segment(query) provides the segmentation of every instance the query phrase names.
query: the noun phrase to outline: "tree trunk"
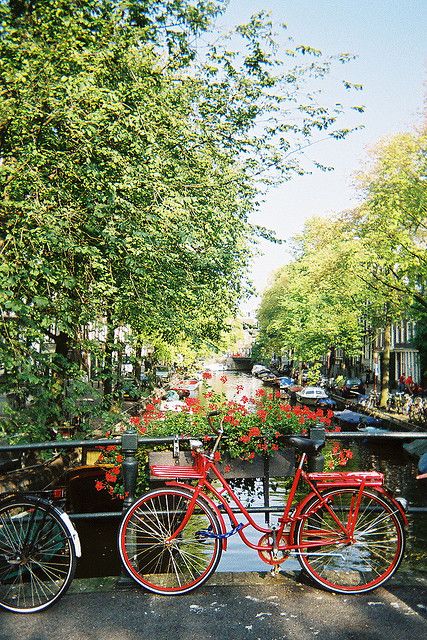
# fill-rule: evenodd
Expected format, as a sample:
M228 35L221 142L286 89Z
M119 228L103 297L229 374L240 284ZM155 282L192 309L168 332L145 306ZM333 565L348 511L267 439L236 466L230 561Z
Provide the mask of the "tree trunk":
M302 361L298 361L298 380L297 382L301 387L302 383L303 369L303 365Z
M335 346L331 345L329 349L327 364L327 368L326 377L328 378L328 382L333 376L332 374L335 364Z
M138 341L135 348L135 358L134 371L133 371L135 379L139 382L141 381L142 365L142 346Z
M69 373L69 369L71 362L69 357L71 340L70 335L61 330L54 338L55 346L55 353L53 359L54 367L52 372L51 399L52 413L48 420L51 423L59 423L68 417L64 413L64 402L66 390L66 384Z
M391 343L391 323L388 318L384 330L384 348L382 361L381 376L381 383L380 406L382 408L386 408L387 404L389 389L389 375Z
M114 346L115 328L112 322L110 313L107 313L107 331L105 347L104 367L103 376L103 385L104 405L107 409L110 407L112 402L113 380L113 358Z

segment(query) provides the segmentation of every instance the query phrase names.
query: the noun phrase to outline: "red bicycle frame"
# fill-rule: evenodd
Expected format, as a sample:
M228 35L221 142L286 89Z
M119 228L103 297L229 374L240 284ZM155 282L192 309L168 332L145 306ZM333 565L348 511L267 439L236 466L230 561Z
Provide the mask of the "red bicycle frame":
M347 544L353 541L354 530L358 515L363 491L367 487L371 487L391 499L406 523L407 519L402 506L385 491L383 485L383 474L374 472L307 473L302 469L308 454L302 453L282 515L278 520L279 524L278 528L266 528L259 525L252 517L216 466L214 460L215 447L210 456L196 451L193 467L160 466L152 465L151 470L152 475L161 478L182 477L197 480L196 486L175 480L166 482L167 485L182 488L191 491L192 495L186 514L178 527L169 540L176 538L186 526L196 506L197 500L201 499L208 503L215 512L221 524L223 534L227 534L224 519L218 507L207 492L219 500L234 527L245 545L259 552L264 552L273 550L285 552L298 550L302 546L293 544L293 534L296 523L302 518L306 518L312 515L310 511L300 514L307 502L316 495L320 499L315 508L324 507L328 512L342 534L342 544ZM331 499L320 492L326 489L340 489L350 487L358 490L349 512L347 523L341 522L330 505ZM264 535L272 535L272 545L253 544L244 533L244 529L250 526ZM302 479L310 488L310 492L292 511L298 486ZM326 537L304 542L304 548L324 546L330 544L330 538ZM239 523L227 497L236 505L238 512L246 518L246 523ZM222 488L217 489L207 477L210 471L220 483ZM227 549L227 538L222 538L223 549Z

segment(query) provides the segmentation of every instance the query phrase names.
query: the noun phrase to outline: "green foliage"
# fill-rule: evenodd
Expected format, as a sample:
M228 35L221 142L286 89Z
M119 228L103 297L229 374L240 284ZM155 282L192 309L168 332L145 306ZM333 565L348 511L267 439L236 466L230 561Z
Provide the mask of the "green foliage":
M356 354L361 343L361 330L359 325L360 309L364 300L362 286L354 277L354 269L360 255L356 244L348 234L344 223L338 219L315 218L308 221L302 234L295 239L295 257L293 261L279 270L272 285L264 295L259 312L261 336L266 348L277 353L286 350L292 351L295 360L312 361L322 358L331 345L340 345L350 354Z
M342 347L348 356L357 355L365 331L378 329L404 318L421 318L425 316L427 283L426 232L427 192L425 182L427 149L425 132L399 135L377 148L372 169L362 176L364 200L359 208L330 219L312 219L308 221L302 234L295 239L294 259L277 272L274 282L264 295L259 313L260 329L260 342L266 352L291 350L296 360L309 361L322 357L331 346Z
M281 60L270 21L262 12L235 30L241 44L234 52L227 41L211 45L205 55L197 57L194 43L224 6L225 2L177 0L121 1L108 0L35 2L0 2L0 153L2 160L0 171L1 332L0 359L7 374L2 383L6 392L22 384L22 395L34 395L47 424L60 422L68 410L64 404L66 381L74 377L75 362L82 369L82 352L91 348L83 327L106 324L104 382L108 390L115 344L114 330L129 326L139 344L157 341L173 346L217 339L246 289L245 276L254 241L267 231L250 223L249 215L255 207L258 188L307 170L296 158L302 147L315 141L317 133L342 137L351 130L338 128L342 107L321 105L316 87L329 72L332 62L307 45L287 52L290 65ZM54 354L39 353L46 342L54 345ZM49 409L44 409L44 393L50 398ZM315 59L301 62L307 54Z
M383 143L375 150L373 168L360 177L365 197L363 205L354 213L352 221L357 235L364 246L367 257L365 272L368 278L368 283L375 296L386 302L394 319L411 315L410 310L414 303L427 309L426 291L427 283L427 192L425 181L427 166L427 131L413 134L400 134Z

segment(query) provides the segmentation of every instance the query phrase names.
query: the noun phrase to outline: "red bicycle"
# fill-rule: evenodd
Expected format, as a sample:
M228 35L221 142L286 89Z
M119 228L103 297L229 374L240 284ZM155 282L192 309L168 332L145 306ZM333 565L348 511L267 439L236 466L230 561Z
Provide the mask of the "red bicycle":
M230 536L237 533L247 546L257 551L261 560L272 566L273 574L290 555L296 555L305 573L316 583L329 591L350 594L367 592L385 583L396 571L403 557L405 545L405 527L408 523L403 507L384 486L383 474L376 472L339 472L309 473L303 467L308 457L319 453L325 442L297 436L289 437L289 442L301 455L283 513L274 527L266 528L256 523L215 464L215 455L223 434L223 420L215 430L212 417L218 413L214 412L207 417L211 427L217 435L212 451L205 454L200 441L190 441L195 463L191 466L151 466L151 475L167 481L165 487L150 491L138 499L125 514L119 532L119 550L123 563L131 577L148 590L157 594L172 595L187 593L203 584L216 569ZM294 506L297 489L302 480L310 487L307 495ZM246 527L254 527L261 535L257 544L253 544L245 534ZM231 529L227 530L223 512L230 518ZM244 520L239 522L232 504Z

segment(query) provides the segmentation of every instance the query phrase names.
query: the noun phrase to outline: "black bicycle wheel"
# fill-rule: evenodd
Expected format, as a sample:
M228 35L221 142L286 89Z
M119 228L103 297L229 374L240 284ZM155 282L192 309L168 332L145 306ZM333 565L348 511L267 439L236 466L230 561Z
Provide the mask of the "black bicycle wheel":
M76 557L75 548L68 528L61 518L60 512L47 502L34 497L21 496L0 501L0 607L16 613L33 613L46 609L59 599L68 588L74 576L76 565Z
M349 594L368 592L385 583L396 571L403 557L405 545L405 533L399 513L393 504L374 492L363 490L353 536L350 541L328 510L316 496L307 503L296 526L294 539L299 548L298 558L303 569L317 584L330 591ZM345 526L350 519L356 516L355 509L359 489L343 488L329 491L323 494L338 520ZM304 546L308 543L312 543L310 547ZM315 545L318 540L321 544Z
M205 501L199 499L185 527L176 538L169 540L179 526L187 512L191 498L191 493L180 489L166 488L153 491L141 497L129 510L125 515L119 531L119 551L124 565L131 576L141 585L152 592L165 595L174 595L186 593L203 584L216 569L222 553L221 540L205 534L220 534L221 530L217 516Z

